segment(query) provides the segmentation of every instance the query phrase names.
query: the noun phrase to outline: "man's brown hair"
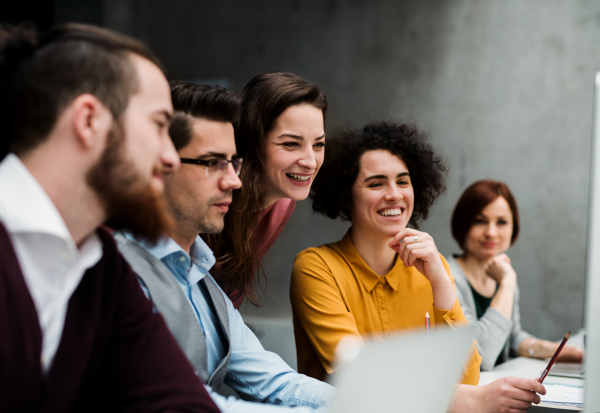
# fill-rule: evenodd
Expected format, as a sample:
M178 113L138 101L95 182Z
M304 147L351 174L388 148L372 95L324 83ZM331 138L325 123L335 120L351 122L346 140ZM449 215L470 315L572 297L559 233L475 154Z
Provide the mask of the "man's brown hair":
M129 37L98 27L80 24L64 24L54 28L41 38L29 57L20 64L11 80L12 92L9 96L13 126L11 150L16 153L24 153L38 146L50 134L63 110L78 96L88 93L94 95L111 113L117 122L128 105L130 96L137 91L139 85L136 71L130 58L131 53L147 59L161 67L157 58L145 45ZM0 57L5 58L4 50L0 50Z

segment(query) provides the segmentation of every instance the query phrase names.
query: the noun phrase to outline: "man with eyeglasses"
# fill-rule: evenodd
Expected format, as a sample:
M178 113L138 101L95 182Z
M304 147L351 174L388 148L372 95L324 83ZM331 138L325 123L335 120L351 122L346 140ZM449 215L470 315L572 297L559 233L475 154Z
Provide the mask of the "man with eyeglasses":
M295 372L276 354L265 351L256 337L244 323L239 313L208 272L215 262L215 256L198 234L218 233L223 230L225 216L232 199L232 191L242 186L238 177L243 161L237 158L233 126L239 115L240 101L238 96L222 88L196 85L188 82L171 82L171 91L175 113L168 131L181 160L181 169L164 174L165 192L169 209L175 220L174 228L154 247L126 233L115 235L121 251L139 277L139 281L155 309L163 315L173 334L190 360L197 373L209 387L209 392L220 409L225 412L264 412L294 409L295 412L321 410L333 400L336 391L327 384ZM223 397L216 393L224 383L234 389L243 400Z

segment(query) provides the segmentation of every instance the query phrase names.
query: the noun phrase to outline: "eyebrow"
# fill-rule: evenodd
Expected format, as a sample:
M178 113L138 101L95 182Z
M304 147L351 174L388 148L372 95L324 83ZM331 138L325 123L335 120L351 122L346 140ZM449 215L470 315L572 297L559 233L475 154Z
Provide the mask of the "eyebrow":
M303 141L305 139L301 136L292 134L284 133L286 134L279 135L277 138L277 139L286 137L291 138L297 140ZM316 141L321 140L325 138L325 134L315 139Z
M165 110L160 110L162 111L158 111L158 115L162 115L169 121L171 121L173 114Z
M479 213L479 214L474 217L477 218L482 218L489 219L485 214L481 213ZM507 220L509 219L508 216L500 215L501 216L497 216L496 219L500 219Z
M387 176L385 175L374 175L365 179L363 182L366 182L370 180L381 179L387 179ZM401 172L395 177L398 178L404 176L410 176L409 172Z
M210 158L227 159L227 155L223 153L212 152L208 152L198 156L197 159L206 158ZM231 158L232 159L234 159L238 157L237 154L233 154Z

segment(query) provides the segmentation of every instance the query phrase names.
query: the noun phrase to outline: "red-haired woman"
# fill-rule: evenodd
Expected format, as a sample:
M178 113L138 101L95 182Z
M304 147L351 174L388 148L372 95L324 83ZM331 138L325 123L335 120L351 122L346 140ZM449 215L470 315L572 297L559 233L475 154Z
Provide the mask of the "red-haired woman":
M468 187L461 196L453 212L451 223L453 236L463 252L462 256L452 256L446 257L455 280L457 295L469 324L477 326L477 339L479 352L482 358L481 369L488 370L512 357L519 356L541 358L550 358L558 347L557 343L535 338L521 329L519 305L519 291L517 285L517 276L505 251L516 241L520 230L519 216L516 202L507 185L502 182L490 180L480 180ZM573 346L565 346L558 360L580 362L583 356L583 351Z

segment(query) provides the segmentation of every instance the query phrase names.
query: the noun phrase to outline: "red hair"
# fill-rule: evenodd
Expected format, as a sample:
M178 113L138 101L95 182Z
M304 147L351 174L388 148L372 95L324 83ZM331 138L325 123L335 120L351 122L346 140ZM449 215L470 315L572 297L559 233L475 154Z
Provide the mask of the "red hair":
M513 245L519 234L520 226L518 209L515 199L507 185L503 182L491 180L480 180L470 185L463 193L457 203L453 212L451 220L452 236L464 251L464 241L473 224L475 219L485 207L500 197L503 197L507 202L512 213L513 221L513 230L511 238L511 245Z

